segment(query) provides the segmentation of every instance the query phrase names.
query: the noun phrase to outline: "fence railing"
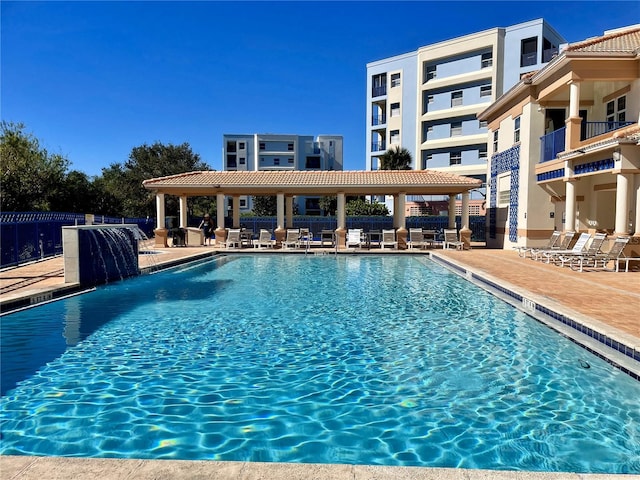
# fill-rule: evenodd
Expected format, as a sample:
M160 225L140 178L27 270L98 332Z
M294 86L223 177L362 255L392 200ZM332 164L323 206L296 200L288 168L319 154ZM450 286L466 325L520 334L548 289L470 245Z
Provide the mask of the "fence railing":
M562 127L541 137L540 136L541 143L540 156L541 154L540 163L543 163L555 159L558 153L564 151L565 147L565 137L566 127Z

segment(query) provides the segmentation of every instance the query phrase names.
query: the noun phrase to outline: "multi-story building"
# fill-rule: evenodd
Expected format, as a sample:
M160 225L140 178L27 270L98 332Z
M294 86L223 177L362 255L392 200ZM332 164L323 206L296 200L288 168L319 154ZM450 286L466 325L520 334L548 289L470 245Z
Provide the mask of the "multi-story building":
M224 134L223 139L223 171L230 171L299 170L343 170L343 137L335 135L306 136L278 134ZM319 197L299 197L295 199L297 210L299 214L313 215L320 214ZM241 212L249 212L252 208L251 197L244 196L239 198Z
M489 159L488 223L487 246L497 248L543 245L553 230L568 231L605 231L614 235L635 235L629 247L640 253L640 88L640 25L608 32L601 36L562 46L559 55L541 69L527 76L478 116L488 123Z
M539 69L557 54L559 45L565 41L545 20L540 19L504 28L495 28L422 47L415 51L367 64L367 122L366 135L367 149L366 170L380 169L380 157L388 148L398 145L410 151L413 159L412 168L441 170L486 180L487 162L487 124L475 117L504 92L517 83L523 75Z

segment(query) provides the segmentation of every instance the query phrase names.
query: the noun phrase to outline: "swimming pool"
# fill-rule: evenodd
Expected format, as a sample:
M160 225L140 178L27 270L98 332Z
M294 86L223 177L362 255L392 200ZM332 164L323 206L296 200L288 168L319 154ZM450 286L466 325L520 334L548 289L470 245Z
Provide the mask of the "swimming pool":
M618 473L640 473L640 384L516 309L420 256L297 256L265 255L228 257L105 286L94 292L2 317L2 378L8 371L16 381L26 373L15 364L31 350L31 377L20 381L2 397L2 441L0 453L135 458L165 458L363 464Z

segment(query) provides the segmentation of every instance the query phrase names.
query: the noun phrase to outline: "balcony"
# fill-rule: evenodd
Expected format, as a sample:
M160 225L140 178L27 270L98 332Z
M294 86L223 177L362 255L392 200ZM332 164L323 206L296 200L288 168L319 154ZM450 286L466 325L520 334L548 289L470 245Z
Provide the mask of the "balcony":
M629 126L634 124L636 122L624 122L607 121L603 122L583 122L581 125L581 140L586 140L612 131Z
M543 50L543 63L547 63L551 61L554 57L558 55L558 49L556 48L550 48L552 49L547 49Z
M565 150L565 137L566 127L563 127L541 137L541 154L540 163L542 163L556 159L558 153Z
M372 118L372 126L374 126L386 124L386 115L382 114L384 115L373 115Z
M536 51L531 53L525 53L521 55L521 67L536 65L537 61L537 55Z
M386 142L382 141L380 142L372 142L371 147L371 151L374 152L385 151L386 149Z
M383 96L387 94L387 89L386 85L384 86L376 86L372 87L372 97L376 97Z

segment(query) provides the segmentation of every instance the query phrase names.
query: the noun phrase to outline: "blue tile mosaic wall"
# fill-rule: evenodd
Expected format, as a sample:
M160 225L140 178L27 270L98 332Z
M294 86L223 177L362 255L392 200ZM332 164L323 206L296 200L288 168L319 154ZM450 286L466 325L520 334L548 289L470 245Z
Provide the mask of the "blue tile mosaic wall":
M519 169L520 145L517 145L507 150L494 154L491 158L491 177L489 183L490 193L489 216L489 238L496 238L497 226L497 176L505 172L511 172L509 216L509 240L513 242L517 241L519 182Z

